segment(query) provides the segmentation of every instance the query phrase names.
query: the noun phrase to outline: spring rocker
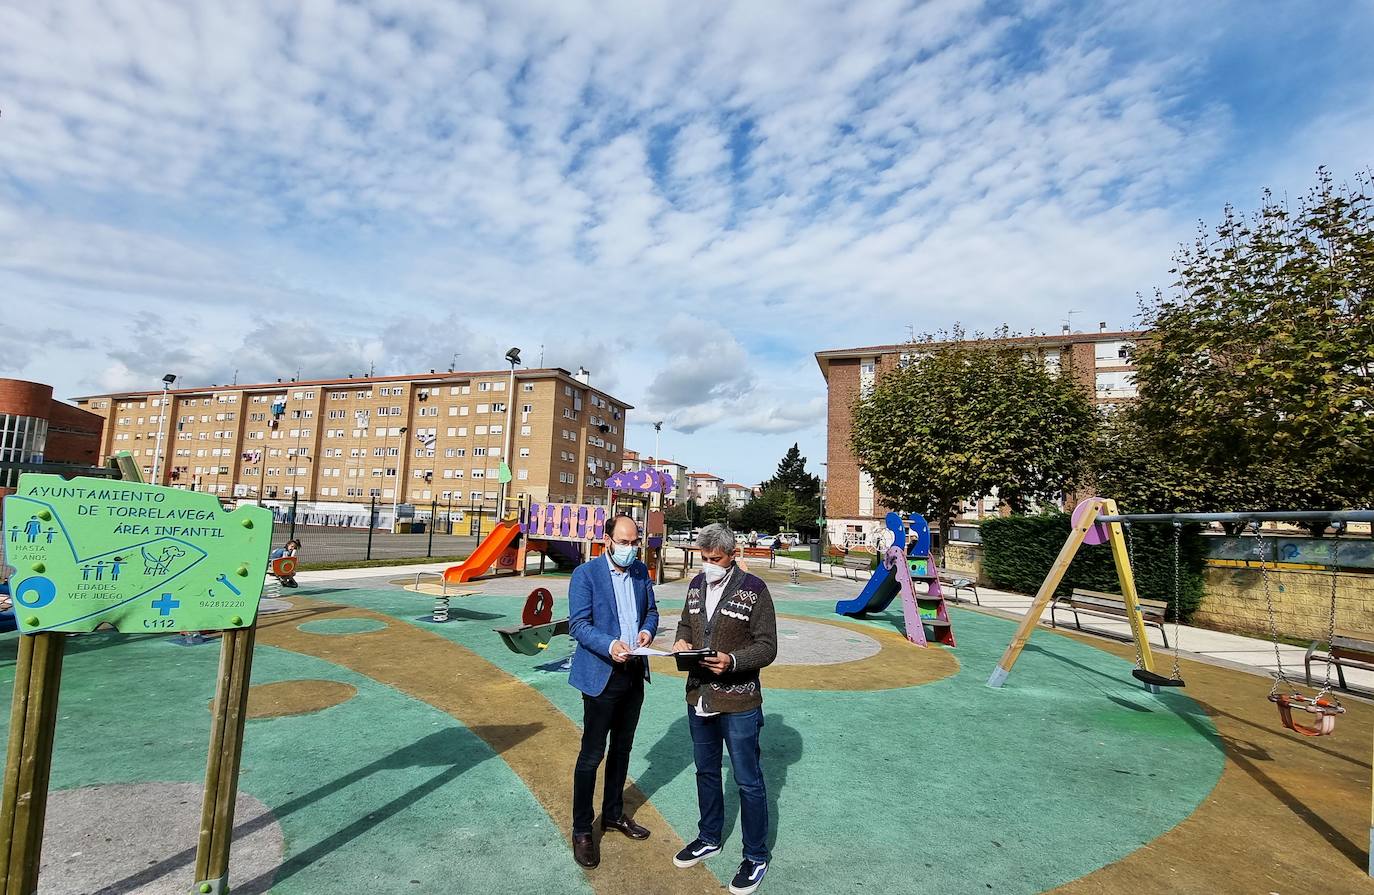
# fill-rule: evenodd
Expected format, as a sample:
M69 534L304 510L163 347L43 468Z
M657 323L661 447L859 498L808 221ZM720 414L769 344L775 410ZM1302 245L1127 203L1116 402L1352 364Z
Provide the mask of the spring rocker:
M522 624L494 629L501 637L507 648L514 652L534 657L547 648L551 639L556 636L569 634L569 621L567 617L554 621L553 616L553 597L548 589L540 587L534 589L528 596L522 612Z

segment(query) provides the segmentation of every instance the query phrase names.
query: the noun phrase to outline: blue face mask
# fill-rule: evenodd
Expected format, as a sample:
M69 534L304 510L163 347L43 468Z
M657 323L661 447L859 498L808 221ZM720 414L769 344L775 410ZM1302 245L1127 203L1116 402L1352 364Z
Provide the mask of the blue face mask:
M634 545L623 546L621 545L615 545L612 551L612 559L617 566L625 568L634 562L638 555L639 548Z

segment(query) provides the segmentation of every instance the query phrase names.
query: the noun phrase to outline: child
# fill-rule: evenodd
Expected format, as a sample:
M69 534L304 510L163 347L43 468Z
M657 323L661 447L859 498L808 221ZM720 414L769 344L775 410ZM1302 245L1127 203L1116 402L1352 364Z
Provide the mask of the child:
M300 543L297 539L292 539L287 541L284 547L278 548L273 550L270 555L270 560L280 559L286 557L295 557L300 549ZM285 577L277 576L283 586L293 588L298 586L293 574Z

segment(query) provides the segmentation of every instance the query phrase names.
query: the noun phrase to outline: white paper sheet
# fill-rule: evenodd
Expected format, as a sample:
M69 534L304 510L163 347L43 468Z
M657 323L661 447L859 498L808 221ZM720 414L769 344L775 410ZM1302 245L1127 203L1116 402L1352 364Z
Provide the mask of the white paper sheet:
M672 655L672 653L646 646L644 647L637 647L631 650L631 655L640 656L644 656L663 657Z

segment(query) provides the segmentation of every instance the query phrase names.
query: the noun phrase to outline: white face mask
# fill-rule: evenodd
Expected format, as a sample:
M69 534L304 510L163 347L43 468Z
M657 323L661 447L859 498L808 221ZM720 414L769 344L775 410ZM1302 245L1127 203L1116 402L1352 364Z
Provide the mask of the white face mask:
M703 566L703 573L708 583L715 584L721 581L729 572L729 567L717 565L713 563L705 563Z

